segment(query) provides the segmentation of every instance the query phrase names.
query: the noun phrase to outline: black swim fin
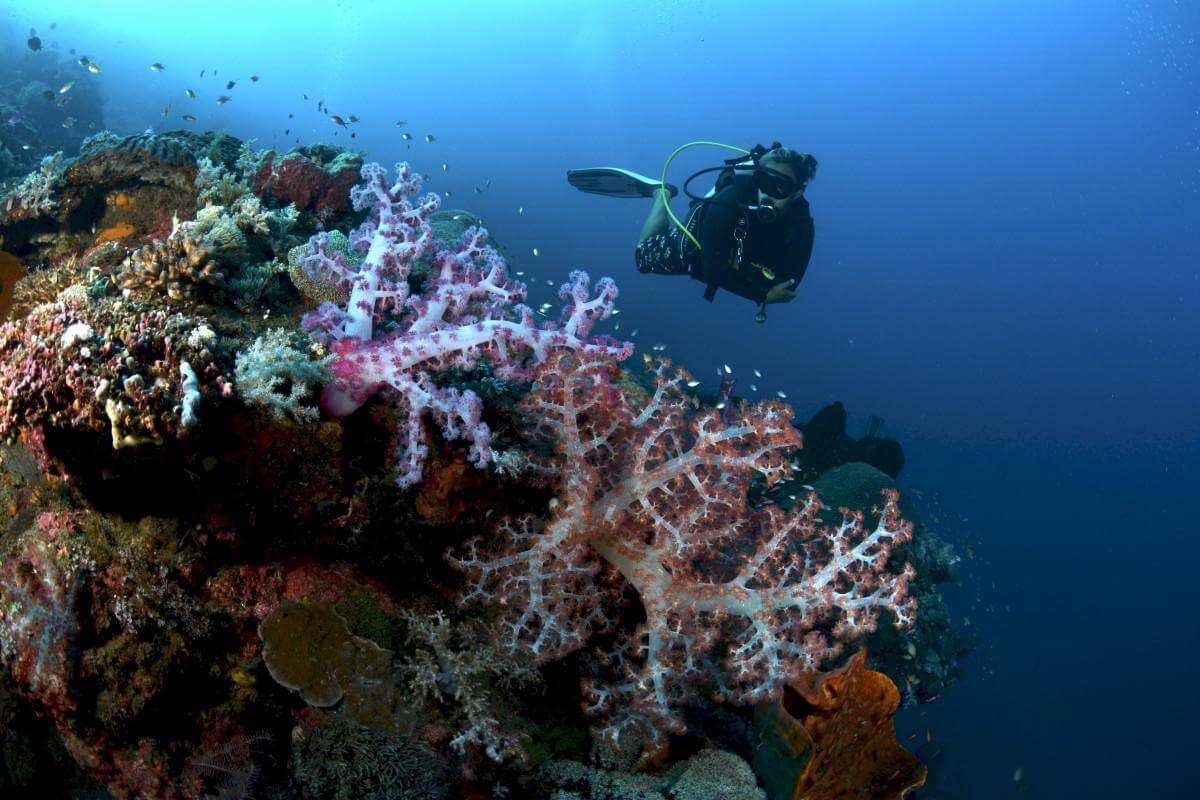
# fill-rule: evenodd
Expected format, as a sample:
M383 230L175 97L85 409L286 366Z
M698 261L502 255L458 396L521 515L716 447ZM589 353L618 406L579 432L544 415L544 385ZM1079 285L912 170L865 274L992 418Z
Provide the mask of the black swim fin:
M567 174L568 182L581 191L613 197L652 198L661 186L659 181L624 169L611 167L569 170ZM674 197L678 192L677 188L668 183L667 188L670 197Z

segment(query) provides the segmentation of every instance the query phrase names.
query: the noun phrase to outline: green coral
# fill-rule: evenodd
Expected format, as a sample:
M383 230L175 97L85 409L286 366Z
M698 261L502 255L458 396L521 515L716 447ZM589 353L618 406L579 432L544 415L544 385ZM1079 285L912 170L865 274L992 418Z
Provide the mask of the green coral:
M399 617L386 611L381 604L379 595L374 590L364 589L348 596L334 606L336 611L345 621L352 634L374 641L386 649L396 652L401 648L407 635L404 624Z

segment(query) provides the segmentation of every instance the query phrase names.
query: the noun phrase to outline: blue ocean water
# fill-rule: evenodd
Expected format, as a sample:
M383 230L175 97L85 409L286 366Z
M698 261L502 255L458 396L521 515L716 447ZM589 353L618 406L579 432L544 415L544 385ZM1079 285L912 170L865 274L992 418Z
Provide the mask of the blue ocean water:
M33 26L47 43L89 54L100 63L108 126L119 133L186 127L221 128L273 148L327 140L356 147L385 164L407 159L456 204L478 213L531 281L536 303L573 267L616 278L621 288L622 331L648 350L654 342L706 380L727 363L746 385L758 368L762 393L783 390L803 417L835 399L846 403L855 434L869 415L882 416L909 456L902 481L938 500L942 532L970 557L947 596L956 619L982 638L960 681L936 701L898 715L901 740L933 738L946 749L938 784L948 797L1191 797L1200 778L1194 730L1200 702L1194 690L1200 623L1192 595L1200 549L1192 521L1200 459L1200 8L1191 2L543 2L211 2L205 4L9 2L0 11L5 39L19 42ZM674 147L697 138L748 146L778 139L821 162L808 194L816 224L815 256L796 299L755 324L753 305L725 293L708 303L694 281L637 274L631 255L648 203L580 194L565 183L568 168L614 164L655 175ZM720 162L725 152L695 148L675 162L672 180ZM316 110L316 100L359 123L342 129Z

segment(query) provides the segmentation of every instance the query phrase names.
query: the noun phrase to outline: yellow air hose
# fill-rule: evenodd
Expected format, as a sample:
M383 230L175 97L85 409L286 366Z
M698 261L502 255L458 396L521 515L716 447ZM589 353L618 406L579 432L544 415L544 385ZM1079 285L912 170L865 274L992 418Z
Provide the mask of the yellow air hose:
M734 151L748 156L752 152L743 148L712 141L693 141L680 146L673 151L664 164L661 177L661 188L665 196L666 190L666 176L673 159L684 150L696 146L712 146ZM702 249L699 241L676 216L670 207L669 201L664 196L664 206L669 217L688 237L696 245L697 249Z

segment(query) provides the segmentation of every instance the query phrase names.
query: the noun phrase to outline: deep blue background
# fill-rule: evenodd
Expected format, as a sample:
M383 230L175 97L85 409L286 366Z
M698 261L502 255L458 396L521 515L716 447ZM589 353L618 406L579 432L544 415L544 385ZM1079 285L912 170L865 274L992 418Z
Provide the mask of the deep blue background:
M595 2L339 2L272 4L222 1L193 4L64 2L7 4L8 37L18 48L32 24L51 47L77 47L104 65L100 80L110 96L110 124L120 132L183 126L181 112L265 146L328 140L359 146L384 163L409 158L449 200L481 214L520 268L536 276L532 300L551 299L546 283L577 267L616 277L622 288L621 331L647 348L656 341L706 381L728 362L748 389L751 367L763 371L762 391L785 390L803 416L835 398L846 402L857 434L867 414L881 415L907 448L906 483L940 497L945 536L976 551L950 595L955 616L984 637L960 684L932 704L900 715L901 736L929 731L947 748L946 784L966 798L1194 797L1198 780L1196 662L1200 628L1194 599L1200 561L1194 483L1200 467L1200 10L1195 2ZM564 183L568 167L613 164L655 173L673 147L697 138L748 146L776 139L816 155L821 168L808 193L818 229L815 255L798 298L756 326L751 305L727 295L705 304L698 283L637 275L630 257L647 203L577 194ZM336 114L360 116L354 141L314 110L319 98ZM675 180L726 155L692 151L673 170ZM239 78L232 103L214 105L228 78ZM397 119L418 137L405 147Z

